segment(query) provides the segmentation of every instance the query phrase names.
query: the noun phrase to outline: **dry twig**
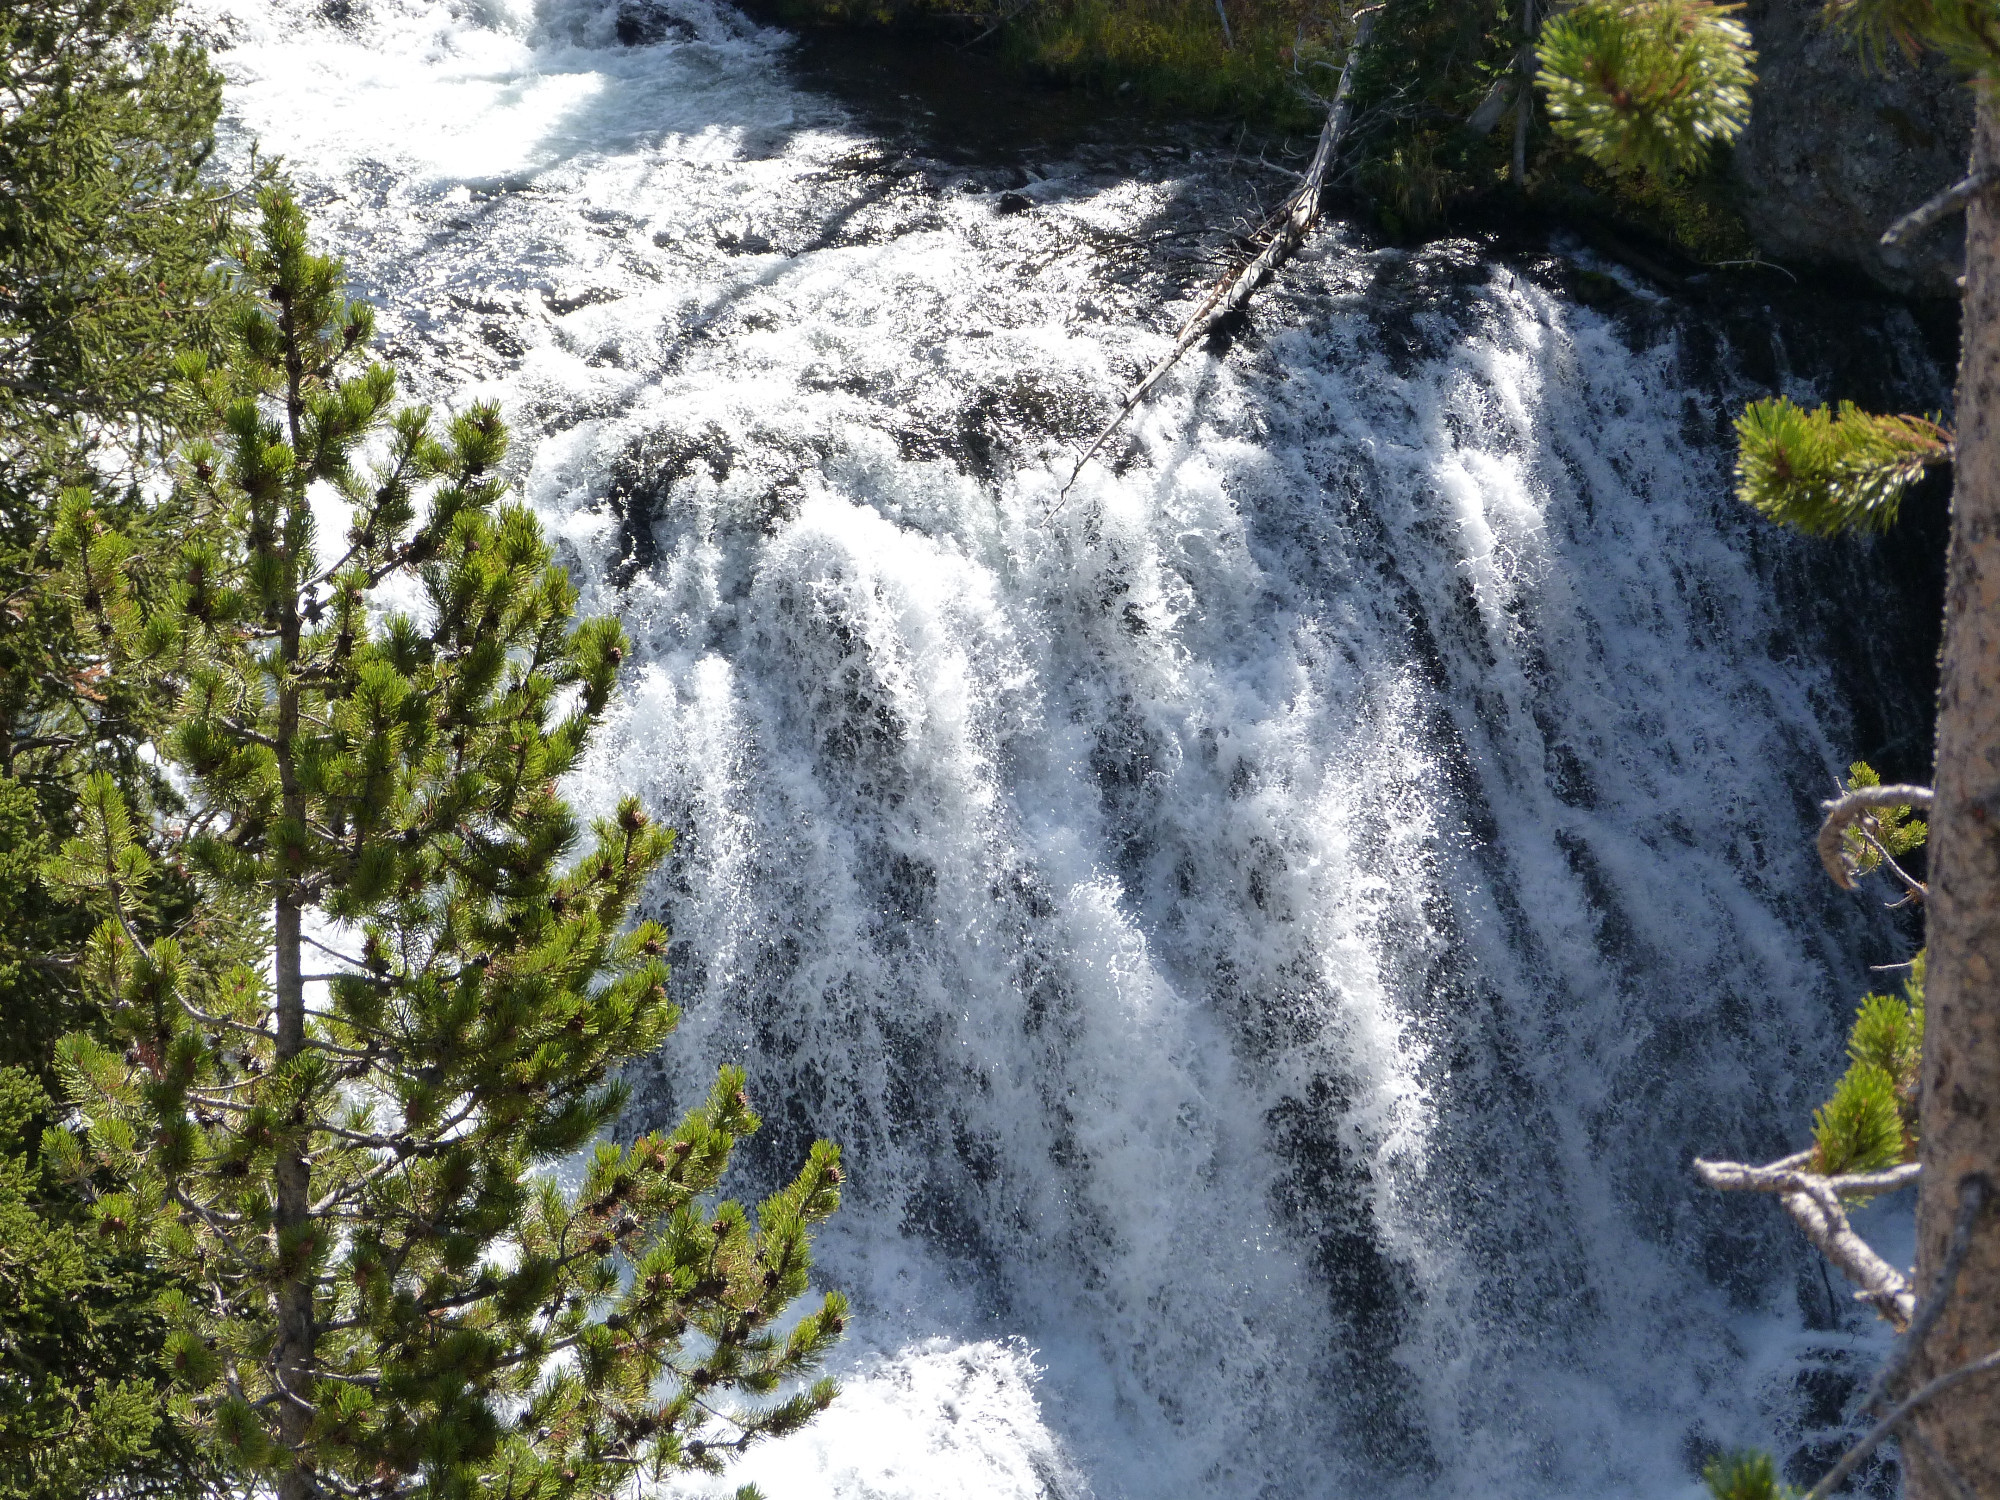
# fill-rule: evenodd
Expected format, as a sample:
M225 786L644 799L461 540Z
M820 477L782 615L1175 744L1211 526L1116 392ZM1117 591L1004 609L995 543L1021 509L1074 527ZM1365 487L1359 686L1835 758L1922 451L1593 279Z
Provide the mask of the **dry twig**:
M1775 1192L1782 1206L1815 1247L1858 1288L1857 1297L1871 1305L1900 1332L1909 1327L1916 1310L1916 1297L1906 1278L1879 1255L1852 1229L1840 1200L1843 1195L1881 1194L1910 1184L1920 1175L1915 1163L1881 1172L1830 1177L1803 1169L1813 1154L1808 1150L1763 1167L1726 1162L1694 1161L1695 1172L1707 1186L1723 1190Z

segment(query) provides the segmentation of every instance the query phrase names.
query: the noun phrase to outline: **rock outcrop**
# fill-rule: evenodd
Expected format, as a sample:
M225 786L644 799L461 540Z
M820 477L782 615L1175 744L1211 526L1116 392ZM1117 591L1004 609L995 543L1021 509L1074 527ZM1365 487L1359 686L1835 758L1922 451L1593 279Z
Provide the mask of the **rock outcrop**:
M1970 93L1956 77L1933 59L1915 65L1894 54L1878 70L1864 61L1851 39L1825 24L1819 0L1754 0L1744 11L1760 56L1752 119L1733 156L1740 210L1753 235L1773 259L1797 266L1837 266L1858 271L1900 295L1953 298L1963 261L1963 225L1955 220L1894 251L1882 249L1878 237L1890 223L1963 175L1968 155L1972 114Z

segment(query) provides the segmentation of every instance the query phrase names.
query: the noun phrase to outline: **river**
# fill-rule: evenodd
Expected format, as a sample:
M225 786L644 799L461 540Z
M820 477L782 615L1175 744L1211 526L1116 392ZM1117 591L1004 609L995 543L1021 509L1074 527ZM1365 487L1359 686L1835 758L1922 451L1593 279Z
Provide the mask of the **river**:
M670 1122L724 1060L745 1062L766 1129L742 1150L741 1192L766 1191L820 1134L848 1151L849 1201L819 1244L822 1275L857 1301L836 1410L696 1494L755 1479L772 1498L1689 1497L1717 1445L1774 1445L1801 1474L1836 1440L1853 1370L1882 1345L1768 1204L1705 1195L1688 1158L1792 1150L1839 1068L1841 1017L1907 936L1816 872L1812 806L1856 753L1922 775L1924 570L1884 548L1784 538L1729 499L1727 420L1745 394L1873 382L1880 399L1941 406L1946 380L1908 313L1863 299L1663 290L1558 235L1384 246L1347 223L1326 227L1221 358L1198 352L1063 496L1075 451L1167 341L1230 222L1286 185L1226 134L1129 122L950 63L916 84L879 54L799 41L702 0L625 13L603 0L193 0L228 80L228 171L255 141L287 161L323 239L345 257L411 390L441 404L497 396L516 430L515 473L598 610L620 614L637 647L575 798L594 811L634 788L682 840L650 903L672 926L682 1030L634 1075L633 1127Z

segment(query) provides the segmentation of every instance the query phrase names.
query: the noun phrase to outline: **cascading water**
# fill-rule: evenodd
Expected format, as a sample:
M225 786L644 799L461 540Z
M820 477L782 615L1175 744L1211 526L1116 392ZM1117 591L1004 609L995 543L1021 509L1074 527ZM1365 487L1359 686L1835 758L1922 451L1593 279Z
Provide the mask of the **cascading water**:
M199 0L193 15L231 78L232 147L281 152L420 395L505 400L524 487L585 580L586 608L620 613L639 648L578 800L636 787L684 838L658 902L674 928L682 1032L637 1074L636 1124L667 1122L725 1059L747 1062L767 1127L744 1151L744 1192L776 1181L821 1133L848 1148L852 1188L821 1265L858 1299L837 1412L733 1471L777 1496L1683 1495L1714 1444L1814 1440L1879 1335L1835 1298L1765 1205L1711 1201L1687 1177L1689 1155L1785 1149L1835 1068L1839 1015L1895 937L1815 874L1811 806L1854 750L1854 694L1826 663L1825 628L1867 585L1865 550L1815 551L1759 527L1725 493L1729 362L1684 314L1572 254L1491 258L1462 243L1393 251L1334 228L1266 297L1254 347L1192 360L1062 500L1070 453L1167 337L1170 260L1244 203L1249 183L1159 134L971 159L883 137L787 72L787 39L698 0L643 11L598 0L379 0L331 8ZM1859 337L1920 405L1941 385L1905 320L1879 313ZM1624 310L1595 313L1562 292L1580 275Z

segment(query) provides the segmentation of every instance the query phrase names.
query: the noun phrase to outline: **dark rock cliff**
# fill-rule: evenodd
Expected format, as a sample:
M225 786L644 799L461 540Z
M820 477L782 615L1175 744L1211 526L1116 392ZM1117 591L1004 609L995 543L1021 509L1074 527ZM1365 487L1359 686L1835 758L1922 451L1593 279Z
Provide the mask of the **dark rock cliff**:
M1751 121L1733 156L1742 216L1768 256L1791 265L1851 268L1901 295L1953 298L1962 264L1963 223L1955 221L1894 252L1882 249L1878 238L1888 224L1964 174L1973 112L1968 90L1934 59L1917 66L1894 54L1878 69L1866 64L1849 38L1825 25L1819 0L1754 0L1744 11L1760 55Z

